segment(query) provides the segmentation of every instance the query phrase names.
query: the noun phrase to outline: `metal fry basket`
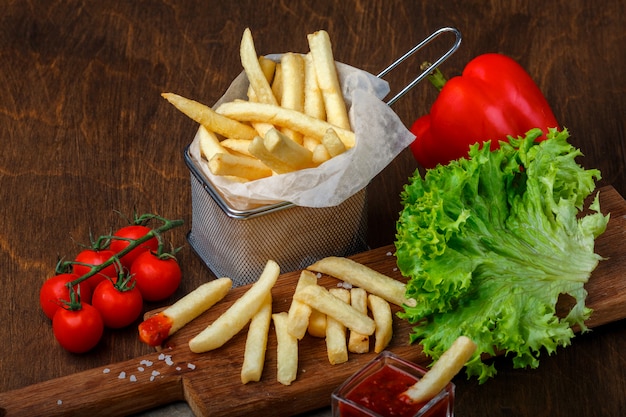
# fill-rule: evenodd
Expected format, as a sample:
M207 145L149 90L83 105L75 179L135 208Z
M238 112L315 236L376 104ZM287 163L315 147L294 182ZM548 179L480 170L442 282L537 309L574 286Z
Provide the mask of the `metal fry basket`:
M233 208L192 159L188 145L184 153L184 159L191 173L192 225L187 238L193 250L217 277L231 277L234 287L254 283L263 271L267 260L272 259L278 263L282 273L302 269L322 258L329 256L348 256L367 250L367 189L361 190L337 206L324 208L301 207L289 202L281 202L245 210ZM433 68L439 65L455 52L461 41L460 33L455 28L442 28L430 35L380 73L377 77L382 78L402 62L444 32L453 32L456 37L455 44L432 64ZM391 105L429 74L427 69L386 103Z

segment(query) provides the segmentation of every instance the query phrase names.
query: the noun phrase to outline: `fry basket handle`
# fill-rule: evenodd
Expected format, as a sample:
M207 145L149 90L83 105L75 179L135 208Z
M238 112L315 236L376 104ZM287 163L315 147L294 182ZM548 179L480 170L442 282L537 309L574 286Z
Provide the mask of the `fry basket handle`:
M423 70L418 76L386 103L387 105L391 106L411 89L421 81L434 69L440 65L452 55L459 48L462 38L460 31L452 27L443 27L434 32L411 49L378 74L377 77L382 78L394 69L408 58L428 44L436 38L446 32L452 32L455 36L455 43L427 69Z

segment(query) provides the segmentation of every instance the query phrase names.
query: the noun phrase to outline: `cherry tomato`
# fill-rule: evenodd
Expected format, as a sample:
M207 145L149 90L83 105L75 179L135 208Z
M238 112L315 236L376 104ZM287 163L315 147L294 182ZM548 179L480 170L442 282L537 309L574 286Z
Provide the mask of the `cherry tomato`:
M68 273L64 273L52 277L46 280L40 290L39 299L41 307L47 317L52 319L59 308L64 302L71 302L70 297L69 290L66 284L77 279L79 275ZM92 298L92 288L84 281L74 287L75 292L80 295L80 300L86 303L90 303Z
M55 337L62 347L71 352L76 353L83 353L88 351L95 347L101 339L104 329L103 321L99 312L92 306L85 303L81 303L79 308L75 309L68 309L62 308L58 309L53 318L52 323L53 332Z
M99 250L89 249L85 249L78 254L73 261L89 265L97 266L107 261L116 254L114 251L105 249ZM117 271L115 263L113 263L86 280L92 288L95 288L99 283L108 278L113 279L117 277ZM90 271L91 267L89 266L77 264L73 264L73 273L79 276L82 276Z
M116 253L118 253L127 247L131 242L125 239L130 239L135 240L144 236L152 230L149 227L141 225L130 225L121 228L114 233L113 237L120 237L124 239L112 239L110 245L109 249ZM129 252L121 258L122 265L129 270L133 262L138 256L147 251L156 251L158 247L158 239L153 237Z
M130 272L143 296L144 300L151 301L161 301L171 296L177 289L180 283L182 274L180 267L175 257L168 255L159 257L153 252L149 251L140 255L132 264Z
M143 307L143 301L141 293L137 287L119 289L115 284L108 280L99 283L94 290L92 298L92 305L100 312L105 326L111 328L122 328L131 324L141 315Z

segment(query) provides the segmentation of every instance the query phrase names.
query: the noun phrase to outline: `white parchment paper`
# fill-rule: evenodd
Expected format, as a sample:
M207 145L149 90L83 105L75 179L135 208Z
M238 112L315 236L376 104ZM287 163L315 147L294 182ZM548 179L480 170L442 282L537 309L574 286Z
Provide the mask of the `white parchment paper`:
M233 208L244 210L252 207L286 201L305 207L330 207L338 205L362 189L404 149L415 139L414 135L410 133L391 108L381 100L389 93L388 83L366 72L344 64L336 63L345 101L348 107L351 124L356 136L356 145L348 151L329 160L318 167L270 177L244 183L235 182L223 177L213 175L208 168L208 163L201 157L197 134L190 146L190 153L193 160ZM216 103L215 107L224 102L246 97L248 82L245 73L241 73L233 82L222 98ZM270 55L269 58L277 60L281 55Z

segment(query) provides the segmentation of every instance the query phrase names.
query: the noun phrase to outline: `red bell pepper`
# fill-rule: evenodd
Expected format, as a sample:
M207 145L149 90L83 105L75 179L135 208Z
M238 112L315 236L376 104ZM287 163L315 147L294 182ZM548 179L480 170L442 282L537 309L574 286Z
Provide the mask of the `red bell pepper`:
M439 163L446 164L452 160L467 156L471 144L491 140L492 149L498 148L500 140L506 140L509 135L515 137L523 135L532 128L541 128L546 134L548 128L559 127L556 119L545 97L526 71L512 59L501 54L491 53L478 56L468 63L461 76L454 77L447 81L443 77L431 76L431 82L441 90L428 115L416 119L410 130L416 136L416 140L411 144L411 149L418 163L425 168L433 168Z

